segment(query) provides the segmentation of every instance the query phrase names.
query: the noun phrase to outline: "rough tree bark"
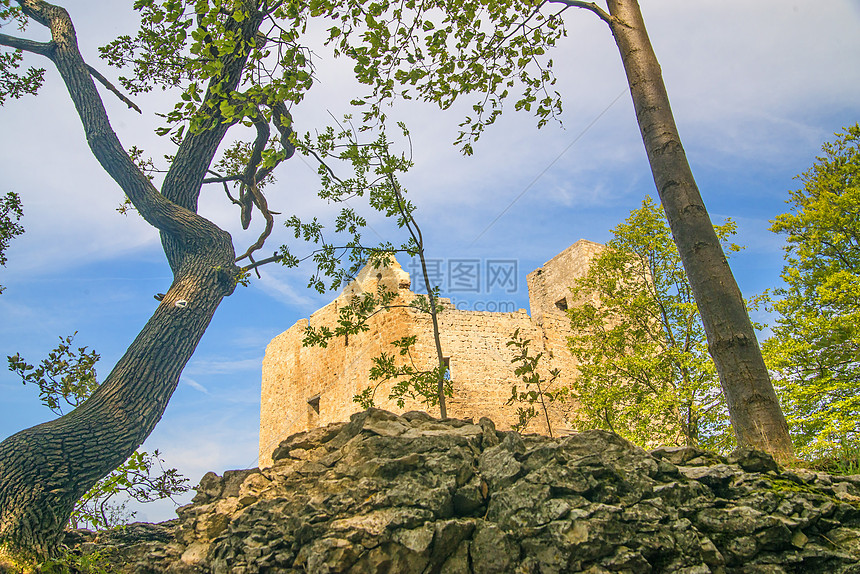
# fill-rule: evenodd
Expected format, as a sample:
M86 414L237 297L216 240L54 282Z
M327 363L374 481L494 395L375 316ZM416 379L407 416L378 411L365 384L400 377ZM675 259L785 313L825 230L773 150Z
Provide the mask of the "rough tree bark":
M784 460L794 456L786 422L771 382L743 299L715 232L690 168L674 120L659 64L649 39L637 0L607 0L609 14L601 14L613 32L625 69L638 122L656 186L696 300L708 339L709 349L716 365L738 443L767 451Z
M74 27L66 10L39 0L17 0L27 16L50 30L52 41L43 44L0 34L0 44L40 54L53 62L66 85L81 120L92 153L130 199L142 217L159 231L175 279L154 314L100 387L84 404L63 417L19 432L0 443L0 541L39 554L49 554L57 544L76 500L101 478L122 463L143 442L160 419L186 365L222 298L233 292L237 270L231 235L195 213L204 174L229 126L215 118L210 128L186 137L181 144L160 193L130 159L111 126L88 67L78 49ZM213 79L223 94L238 86L246 58L240 55L228 60L221 75ZM253 9L249 18L235 27L243 38L253 38L261 19ZM210 90L203 102L214 97Z

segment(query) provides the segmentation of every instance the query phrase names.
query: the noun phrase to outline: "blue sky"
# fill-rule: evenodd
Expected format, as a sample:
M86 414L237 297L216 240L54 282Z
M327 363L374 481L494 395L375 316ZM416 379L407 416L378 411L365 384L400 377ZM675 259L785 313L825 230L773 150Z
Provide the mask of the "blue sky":
M739 223L738 242L748 247L731 262L746 297L778 285L783 241L768 231L769 220L786 209L787 192L799 185L792 177L807 169L832 133L860 119L860 4L857 0L795 1L721 1L645 0L642 8L664 75L681 135L707 206L715 222L731 216ZM457 259L517 261L517 292L446 293L468 305L528 307L525 275L579 238L600 241L654 190L617 51L608 30L589 12L568 13L570 35L554 56L565 105L564 127L553 124L536 131L534 117L509 111L476 145L474 157L463 158L451 144L468 103L444 114L422 104L399 105L388 115L409 123L416 166L404 179L426 237L430 256L445 265ZM171 278L155 231L136 216L116 213L123 195L92 158L65 89L48 62L28 61L49 68L41 95L8 102L0 111L0 193L15 191L23 197L26 234L14 240L0 274L0 353L38 361L64 336L79 331L75 342L100 351L99 375L103 378L157 306L153 294L167 290ZM310 269L269 268L262 277L225 300L185 371L166 413L144 447L158 450L196 484L204 472L256 466L261 360L269 340L331 299L305 289ZM97 47L136 28L131 3L81 1L69 6L85 58L112 79L119 73L98 60ZM320 48L315 93L292 113L298 130L312 130L349 111L347 101L362 92L351 83L349 64L330 61ZM159 92L135 98L145 114L134 114L109 94L102 94L114 126L125 146L137 145L156 158L171 150L152 130L160 124L154 113L172 108L172 94ZM316 199L316 171L297 156L277 171L278 181L266 190L271 209L291 215L331 217L334 208ZM37 402L38 390L23 386L10 371L0 370L0 438L53 416ZM243 233L233 208L215 188L203 193L200 212L230 231L239 252L256 238L257 227ZM399 243L404 237L371 213L369 234ZM163 520L173 516L171 504L140 507L138 519ZM272 250L291 239L282 226L270 240ZM26 35L44 39L45 32L33 26Z

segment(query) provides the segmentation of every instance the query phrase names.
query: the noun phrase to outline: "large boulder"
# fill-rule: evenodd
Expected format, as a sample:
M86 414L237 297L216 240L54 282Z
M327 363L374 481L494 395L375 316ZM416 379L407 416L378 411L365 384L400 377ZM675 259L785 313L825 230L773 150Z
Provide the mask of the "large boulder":
M395 414L373 408L353 416L350 421L292 436L275 449L274 467L205 475L191 504L178 509L178 519L159 525L139 525L95 536L75 535L77 552L99 552L122 572L225 573L508 573L614 572L637 573L860 573L860 476L832 477L819 473L780 470L766 454L745 449L725 458L693 448L664 448L649 453L610 433L595 430L559 438L496 431L491 421L436 420L423 413Z

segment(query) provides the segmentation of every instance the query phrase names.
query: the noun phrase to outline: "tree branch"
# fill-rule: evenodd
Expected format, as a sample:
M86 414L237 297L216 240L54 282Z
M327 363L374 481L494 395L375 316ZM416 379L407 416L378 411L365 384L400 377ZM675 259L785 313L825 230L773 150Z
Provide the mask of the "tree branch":
M184 168L167 174L162 187L162 192L168 199L186 208L196 210L201 185L214 156L228 129L237 122L239 118L229 124L223 122L218 109L226 94L234 92L240 84L244 68L248 58L248 53L235 56L222 58L225 64L221 73L210 78L206 93L201 104L198 108L199 113L208 115L210 120L207 125L193 132L189 131L177 149L173 163ZM255 38L262 16L259 12L252 11L250 17L243 19L241 23L233 19L227 19L225 33L233 35L239 43ZM172 261L172 247L168 247L168 258Z
M245 253L237 258L237 262L247 257L253 262L251 255L256 251L262 248L266 240L272 232L274 223L273 213L268 207L267 200L260 190L258 182L268 176L281 159L275 165L257 170L257 166L261 163L263 151L269 140L270 130L268 123L259 111L253 121L257 131L257 135L247 167L241 181L239 201L241 208L241 221L243 229L247 229L250 223L253 205L257 207L266 221L265 228L255 243L248 247ZM289 116L286 108L281 104L272 107L274 122L282 136L282 142L291 147L289 140L291 128L283 123L281 115ZM285 146L289 158L293 155L294 148Z
M611 26L615 20L612 16L601 8L594 2L587 2L576 0L546 0L550 3L558 3L570 7L582 8L590 11L594 13L602 20Z
M0 45L8 46L12 48L37 54L50 58L54 47L54 42L46 42L44 43L16 37L0 33Z
M124 95L108 80L99 72L87 63L87 67L93 77L99 81L104 86L113 93L131 109L135 109L139 114L143 114L140 108L128 98Z
M202 182L203 184L220 183L224 183L241 180L241 175L232 175L230 176L219 176L211 178L205 178ZM237 200L231 198L233 203L237 203ZM213 173L210 169L210 173Z
M251 265L244 266L240 268L243 273L248 271L255 270L259 267L268 264L280 261L282 260L282 257L276 254L272 256L265 259L253 262Z
M175 236L211 238L216 235L224 238L227 234L210 222L193 212L176 205L159 193L146 176L131 159L119 140L110 123L102 101L93 81L91 70L80 53L73 24L67 10L42 0L18 0L26 15L49 29L52 37L50 57L67 87L81 121L93 154L105 170L118 184L144 219L151 225L163 232Z

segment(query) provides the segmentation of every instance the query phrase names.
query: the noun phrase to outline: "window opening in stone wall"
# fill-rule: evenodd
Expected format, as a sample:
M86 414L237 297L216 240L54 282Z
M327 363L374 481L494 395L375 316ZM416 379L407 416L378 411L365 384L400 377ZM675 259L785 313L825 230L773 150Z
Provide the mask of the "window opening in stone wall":
M443 357L442 362L445 370L444 373L444 380L451 380L452 376L451 377L450 357Z
M558 301L555 304L558 309L562 311L566 311L568 310L568 306L566 298L563 298Z
M378 273L376 277L377 277L377 281L381 281L383 277L382 273Z
M317 394L307 399L308 408L307 409L307 428L314 428L319 426L320 412L320 394Z

